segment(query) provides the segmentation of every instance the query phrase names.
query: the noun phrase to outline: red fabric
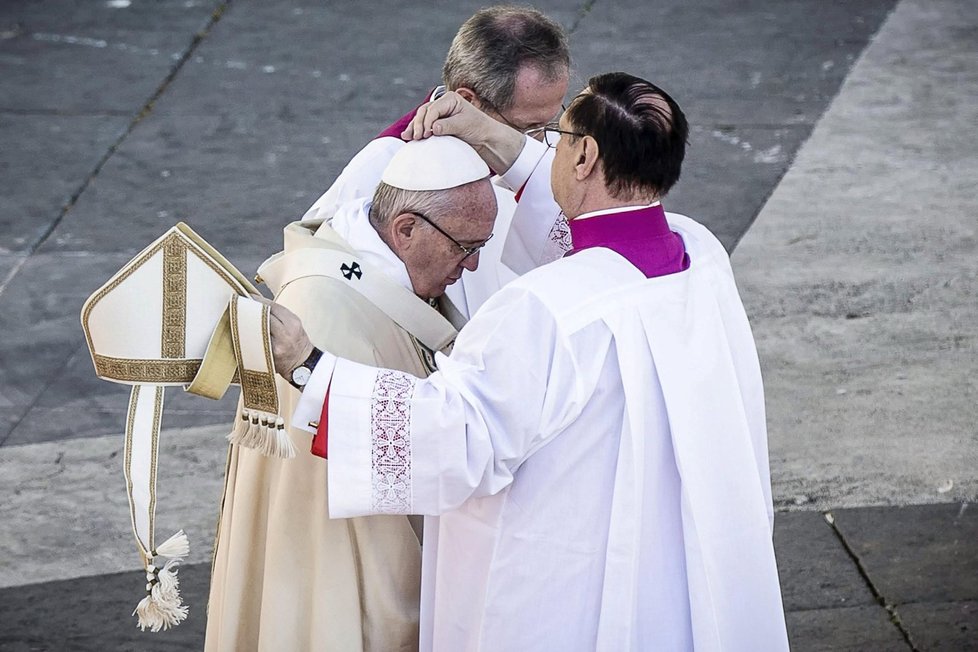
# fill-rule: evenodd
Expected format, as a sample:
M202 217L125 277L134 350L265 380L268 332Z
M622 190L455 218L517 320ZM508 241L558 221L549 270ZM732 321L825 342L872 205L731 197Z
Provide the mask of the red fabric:
M328 459L328 413L330 384L327 389L326 396L324 401L317 431L313 438L311 448L311 453L316 456Z
M524 182L524 185L520 187L516 193L515 194L515 201L518 203L520 200L523 192L525 188L526 184Z

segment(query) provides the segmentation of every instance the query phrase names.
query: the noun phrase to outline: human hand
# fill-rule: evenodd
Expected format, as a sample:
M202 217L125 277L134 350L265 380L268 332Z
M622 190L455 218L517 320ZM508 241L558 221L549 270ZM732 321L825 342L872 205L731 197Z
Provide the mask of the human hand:
M303 363L312 352L313 346L306 333L299 317L290 310L281 305L262 297L253 296L254 299L270 307L269 328L273 360L276 371L286 379L290 379L292 371Z
M496 122L456 93L449 90L439 98L421 106L413 119L401 134L402 138L409 140L419 140L435 135L453 135L473 146L483 145L489 132Z
M494 119L468 102L455 92L447 92L439 98L420 107L414 118L401 135L405 140L418 140L432 136L452 135L471 145L492 170L503 172L509 169L519 155L524 145L525 136L520 132Z

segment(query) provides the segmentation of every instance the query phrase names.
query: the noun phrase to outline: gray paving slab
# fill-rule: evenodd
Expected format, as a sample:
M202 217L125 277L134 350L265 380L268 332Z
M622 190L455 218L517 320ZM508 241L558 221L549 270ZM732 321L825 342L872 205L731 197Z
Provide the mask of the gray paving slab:
M972 601L961 602L908 604L899 606L899 615L903 624L909 632L913 643L920 650L931 652L972 652L978 649L978 602Z
M199 5L184 11L193 13L190 21L184 20L168 25L164 16L146 23L142 30L124 29L111 24L116 17L124 16L128 12L106 10L106 3L89 3L86 11L105 17L83 16L97 22L87 25L79 25L53 7L42 16L22 16L4 3L6 18L20 21L22 32L0 41L4 74L0 87L3 93L2 108L8 111L31 112L119 114L131 117L156 91L190 43L194 33L203 27L211 10Z
M978 174L978 110L971 99L978 91L976 19L973 2L903 0L883 25L733 256L734 267L755 334L766 382L773 485L780 504L793 496L808 495L811 508L974 500L978 490L978 383L978 342L973 325L978 317L978 261L974 180Z
M26 257L24 254L18 254L4 253L0 252L0 285L6 282L8 275L11 275L16 267L23 262Z
M3 135L4 145L0 150L0 172L5 182L4 192L0 196L0 251L29 252L40 240L93 171L104 154L125 130L130 117L103 115L70 115L4 112L0 109L0 131Z
M869 606L811 610L790 612L785 615L791 649L796 652L908 652L912 649L898 629L890 620L886 609L878 606Z
M972 504L953 504L911 506L891 509L871 507L833 511L837 527L859 559L872 583L890 605L923 602L976 601L978 596L978 510Z
M155 107L153 115L143 121L74 209L74 220L61 226L47 249L115 251L132 245L132 234L118 229L119 215L130 215L135 230L154 229L174 216L241 227L218 233L216 245L231 252L264 253L277 237L280 223L302 213L358 148L384 125L415 104L436 79L445 50L457 26L478 3L440 4L428 10L448 12L437 21L418 18L415 7L391 2L382 4L384 19L397 26L397 39L380 39L376 22L342 20L348 8L339 6L298 6L290 13L262 3L239 2L229 8ZM809 38L811 49L824 48L836 64L827 72L807 58L793 58L788 72L768 73L767 67L779 65L771 57L758 59L756 75L774 77L794 103L775 105L765 99L763 86L745 84L729 95L751 104L702 129L689 169L697 170L677 189L675 207L701 217L731 245L744 230L845 74L847 57L866 43L890 3L877 1L858 22L839 5L829 12L835 22L853 24L844 39ZM730 41L727 48L694 49L649 70L644 57L637 73L685 79L690 107L713 98L716 74L688 79L686 72L694 59L705 70L719 69L738 40L755 42L761 35L750 32L751 21L737 20L746 32ZM622 60L588 50L589 39L607 38L606 34L587 32L592 21L605 21L600 13L586 16L573 40L580 73L622 67ZM665 23L650 26L640 22L622 27L623 51L640 50L646 38L665 40L676 26ZM824 11L793 4L792 19L778 19L788 39L811 34L799 17L822 21ZM674 9L681 28L702 18L705 2L695 10ZM744 174L719 184L720 172L735 166ZM757 112L762 105L773 118L758 127ZM267 25L274 19L280 38L267 39ZM822 80L818 94L809 90L815 76ZM709 211L686 199L694 197L711 207ZM800 120L796 107L804 106L809 116ZM414 48L417 42L432 44L430 48ZM565 9L562 20L575 19Z
M877 602L842 543L820 513L814 512L776 513L774 539L780 575L783 601L786 611L818 610L873 605Z
M778 3L776 7L760 0L719 7L715 1L649 4L640 0L593 3L575 36L579 75L583 78L607 70L629 70L657 82L685 107L692 124L702 127L702 136L716 140L716 147L701 147L695 139L688 155L685 175L668 198L668 207L695 217L713 230L729 249L739 239L790 163L796 151L839 88L852 63L896 3L886 0L860 3L791 1Z
M109 436L0 447L0 524L0 588L129 571L134 591L144 586L144 577L130 524L130 513L122 470L124 438L118 433ZM161 541L180 529L187 534L190 547L186 564L210 562L227 457L226 427L210 427L165 430L160 437L160 460L157 470L157 539Z
M128 258L111 254L95 256L83 253L36 255L28 259L0 295L0 329L4 334L0 347L0 406L29 406L47 385L54 381L83 340L79 317L82 304L89 294L112 275Z
M4 133L4 146L0 154L0 170L8 184L0 201L0 232L6 234L0 250L29 250L36 246L112 145L121 136L162 83L218 3L166 1L153 6L137 2L124 8L113 8L109 2L90 3L61 1L53 3L5 2L0 7L0 133Z
M160 633L141 632L136 626L136 619L129 615L142 596L132 573L121 573L0 589L0 650L7 652L49 651L100 652L104 650L162 652L172 650L198 650L203 648L203 639L206 622L206 604L210 569L209 564L184 565L179 569L180 590L186 604L191 605L188 619L178 627Z

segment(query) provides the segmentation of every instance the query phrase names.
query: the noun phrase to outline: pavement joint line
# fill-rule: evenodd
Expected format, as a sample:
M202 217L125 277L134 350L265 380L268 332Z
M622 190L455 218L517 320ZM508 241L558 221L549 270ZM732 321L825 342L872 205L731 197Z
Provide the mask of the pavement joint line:
M897 628L912 652L922 652L919 648L915 645L909 632L903 623L897 611L896 606L890 603L874 584L860 558L841 532L836 523L835 518L831 511L824 511L823 517L843 546L846 552L855 565L860 575L879 605L885 609L889 615L890 622Z
M812 128L807 137L794 150L789 159L784 162L784 168L774 183L763 197L758 209L730 246L727 254L732 254L740 242L751 229L776 190L779 188L784 177L793 166L798 154L804 149L824 115L829 111L844 88L844 83L837 87L831 100L825 103L823 110L812 122ZM884 25L888 23L900 1L898 0L889 9L885 17L879 21L875 32L867 39L866 43L855 60L851 62L849 69L850 73L857 67L877 38Z
M29 253L28 255L24 255L18 258L4 278L0 283L0 297L8 285L23 266L29 258Z
M588 16L596 1L597 0L586 0L578 10L574 22L568 31L568 36L573 35L580 26L584 19Z
M111 145L79 187L75 190L62 207L57 217L44 231L27 251L24 259L16 264L0 286L0 298L16 274L22 267L27 258L35 253L50 237L108 161L114 155L125 140L142 120L151 113L154 105L215 25L221 18L233 0L224 0L213 11L206 25L194 34L193 39L154 93L144 104L126 128Z
M119 109L91 110L93 111L77 110L67 110L44 108L29 108L25 109L13 107L4 107L0 106L0 113L9 115L32 116L38 115L51 116L71 117L90 116L121 116L130 115L129 111Z
M85 345L81 344L71 354L67 356L62 364L44 385L6 434L0 440L0 447L3 447L14 432L27 417L47 390L58 380L62 377L64 371L74 359Z

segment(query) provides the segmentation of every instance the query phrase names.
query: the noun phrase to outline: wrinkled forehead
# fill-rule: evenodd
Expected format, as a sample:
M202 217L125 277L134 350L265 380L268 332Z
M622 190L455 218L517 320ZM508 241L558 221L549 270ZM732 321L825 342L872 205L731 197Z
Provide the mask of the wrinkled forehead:
M460 241L479 242L485 239L492 231L497 211L496 197L491 182L487 178L456 190L452 196L451 207L447 214L441 218L440 224L452 229Z

